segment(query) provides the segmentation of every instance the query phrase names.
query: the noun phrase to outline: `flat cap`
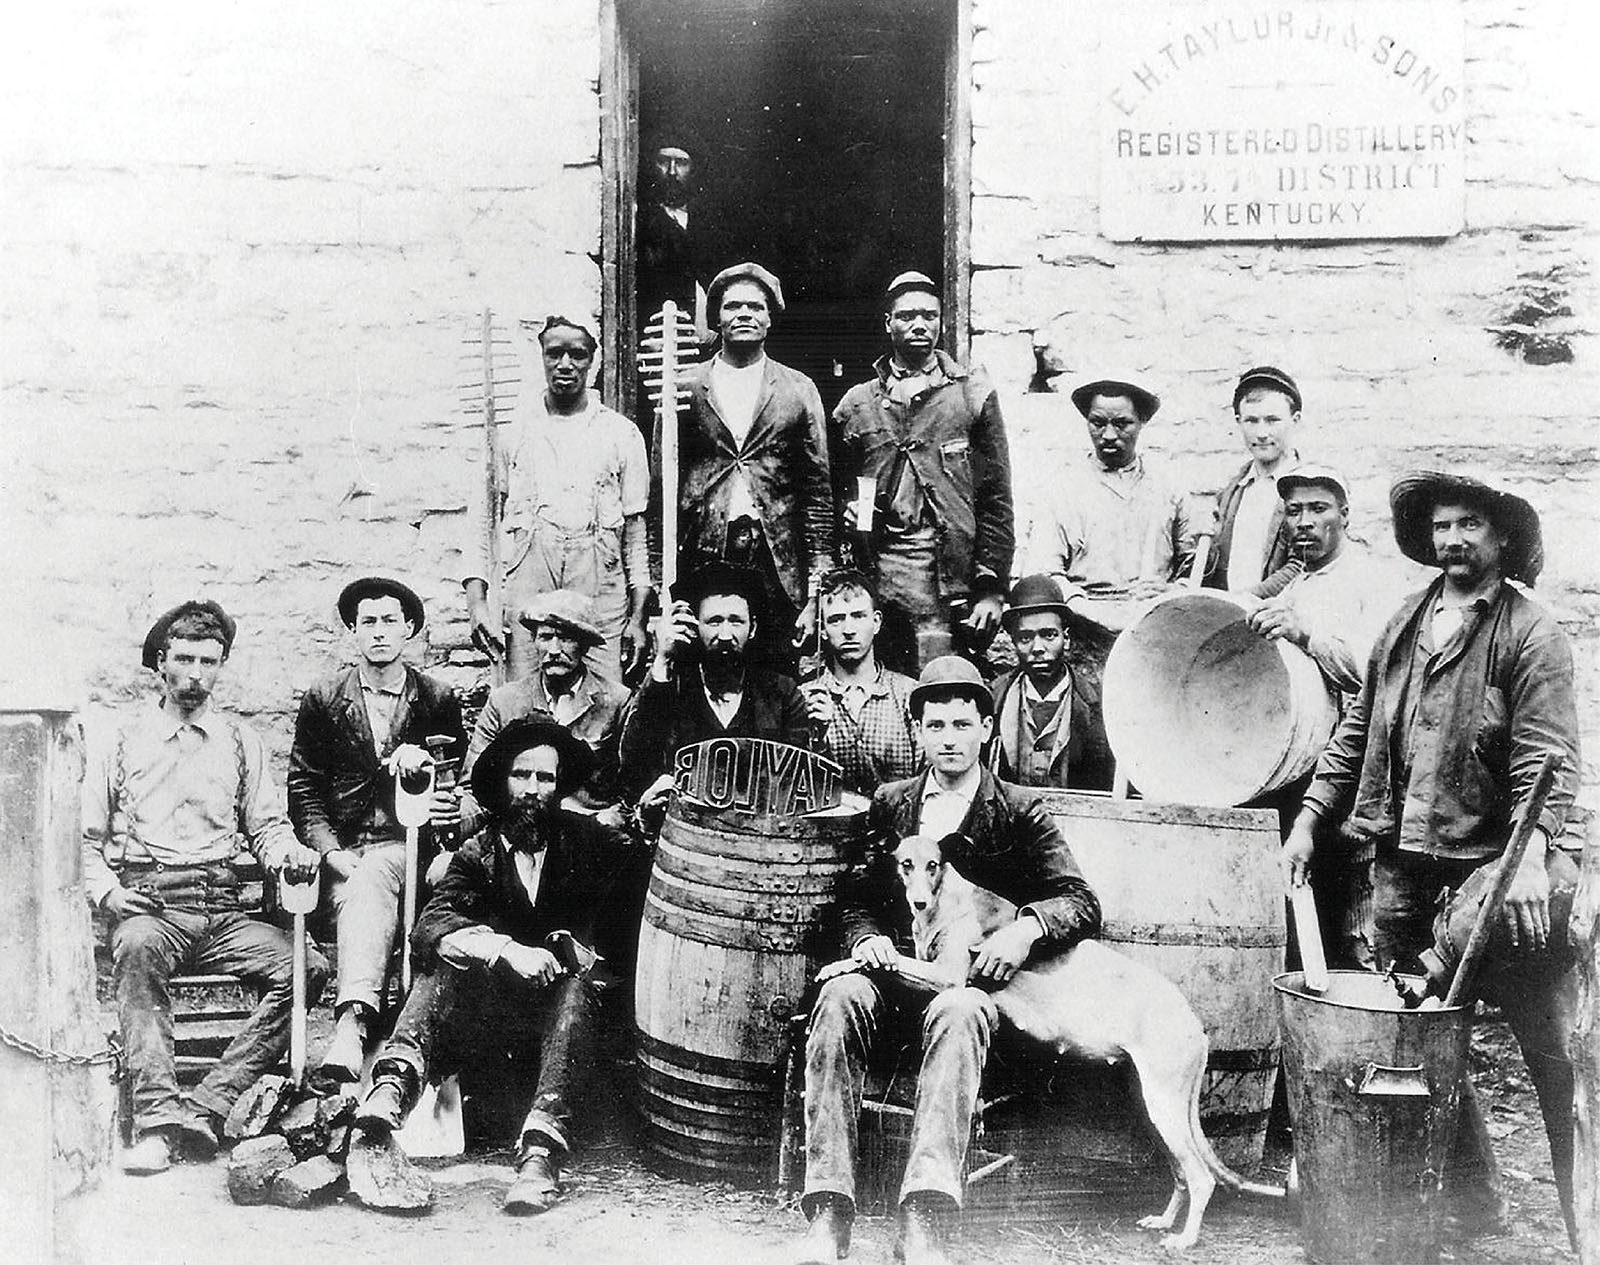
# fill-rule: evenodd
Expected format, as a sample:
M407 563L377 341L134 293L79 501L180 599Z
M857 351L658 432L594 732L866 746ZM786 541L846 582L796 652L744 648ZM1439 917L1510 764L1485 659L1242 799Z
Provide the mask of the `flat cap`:
M1296 487L1311 486L1324 486L1334 491L1342 503L1348 505L1349 501L1348 485L1342 475L1327 465L1303 464L1278 477L1276 485L1280 496L1285 496Z
M565 632L590 646L602 646L607 638L596 622L593 601L587 596L574 590L560 589L539 594L528 601L518 613L518 621L532 631L543 624Z
M928 275L919 271L912 270L900 273L889 282L884 293L884 302L889 305L899 294L910 291L929 292L937 298L940 293L939 287Z
M1233 394L1233 408L1237 411L1241 400L1250 390L1260 387L1281 391L1289 397L1295 411L1301 411L1302 399L1298 386L1288 373L1274 366L1264 365L1246 370L1239 378Z
M756 263L747 261L725 268L712 279L707 294L708 309L714 314L718 311L723 293L728 286L738 281L750 281L756 283L767 293L769 301L775 313L783 313L785 305L780 281L771 271Z

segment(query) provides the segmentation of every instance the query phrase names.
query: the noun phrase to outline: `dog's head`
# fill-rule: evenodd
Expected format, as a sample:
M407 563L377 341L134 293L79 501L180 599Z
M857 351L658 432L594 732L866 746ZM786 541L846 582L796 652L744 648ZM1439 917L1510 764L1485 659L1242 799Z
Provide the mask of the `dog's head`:
M912 835L901 840L895 850L896 873L908 904L914 913L921 913L937 903L940 890L944 881L946 866L940 841L930 836Z

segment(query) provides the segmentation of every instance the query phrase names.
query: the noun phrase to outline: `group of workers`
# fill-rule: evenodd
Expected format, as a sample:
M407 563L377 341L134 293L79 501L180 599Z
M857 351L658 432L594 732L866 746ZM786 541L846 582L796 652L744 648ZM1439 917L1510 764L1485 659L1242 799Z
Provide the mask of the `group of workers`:
M425 1085L494 1051L526 1070L529 1092L506 1209L527 1214L552 1206L573 1141L572 1103L595 1062L600 1001L631 969L654 838L672 796L675 753L715 736L775 739L824 753L873 804L841 895L842 952L866 967L820 988L806 1045L806 1231L797 1258L830 1262L847 1252L855 1198L855 1113L870 1052L890 1031L920 1024L924 1057L900 1205L898 1259L942 1262L986 1051L999 1023L991 993L1027 963L1098 933L1101 909L1033 786L1112 787L1095 673L1075 671L1069 649L1102 600L1157 595L1194 565L1200 535L1215 535L1203 582L1240 595L1256 634L1289 642L1315 660L1344 714L1313 778L1282 805L1291 879L1332 874L1331 956L1346 966L1410 968L1432 942L1435 898L1498 856L1547 752L1560 768L1505 906L1514 952L1552 952L1549 892L1580 768L1570 648L1555 620L1529 593L1543 562L1538 513L1522 498L1460 474L1416 473L1395 482L1390 503L1400 552L1439 574L1409 598L1347 531L1351 486L1332 466L1303 460L1294 441L1303 403L1294 379L1270 365L1241 374L1232 405L1250 455L1205 524L1172 474L1138 447L1160 399L1137 381L1104 376L1070 392L1090 439L1017 549L1008 449L997 391L939 349L941 299L926 274L901 273L883 294L889 354L825 416L815 384L764 354L784 297L777 276L749 262L719 272L705 294L719 349L688 372L688 406L678 423L677 581L660 597L660 444L590 394L596 337L565 317L526 323L544 367L545 394L502 431L497 538L462 583L474 642L507 666L467 734L456 693L402 657L427 620L420 597L391 577L353 579L335 603L357 661L302 694L282 804L254 729L210 703L237 626L215 602L189 601L155 621L142 657L163 688L96 753L83 796L88 897L110 916L116 994L133 1082L136 1136L123 1167L146 1174L216 1150L229 1106L281 1057L290 1016L290 941L253 916L242 853L291 879L321 873L337 929L336 1028L311 1078L325 1088L372 1078L357 1124L379 1138L398 1128ZM1017 918L974 948L971 985L928 999L897 991L883 970L908 943L908 914L893 881L893 847L911 833L940 838L955 869L1018 906ZM1504 999L1544 1107L1563 1205L1571 1208L1571 970L1553 970ZM236 972L265 986L258 1010L198 1086L183 1094L175 1076L168 980L177 968ZM459 758L459 786L434 785L419 863L427 894L409 946L416 978L385 1037L382 1000L401 918L407 847L395 789ZM1477 1205L1503 1212L1488 1146L1478 1146ZM987 649L1003 627L1016 663L993 680ZM311 955L313 995L328 966Z

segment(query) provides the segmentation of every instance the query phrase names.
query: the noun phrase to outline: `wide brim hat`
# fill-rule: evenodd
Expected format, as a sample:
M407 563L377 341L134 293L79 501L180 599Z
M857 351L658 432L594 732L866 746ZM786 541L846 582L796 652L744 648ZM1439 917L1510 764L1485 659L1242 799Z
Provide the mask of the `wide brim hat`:
M1070 393L1070 398L1081 414L1087 418L1094 398L1098 395L1125 395L1133 400L1136 412L1142 420L1149 420L1160 408L1160 399L1158 395L1126 377L1102 377L1081 384Z
M576 637L583 645L594 647L604 645L607 639L595 620L593 603L587 596L572 590L562 589L539 594L528 601L518 613L518 621L531 631L544 624Z
M956 655L947 655L934 658L923 668L916 685L909 694L908 708L913 716L918 716L925 701L948 697L970 697L977 703L980 713L986 716L993 714L993 697L990 689L976 666L968 660Z
M723 292L732 284L738 281L753 281L766 291L774 314L783 313L785 306L781 283L773 273L759 264L747 261L725 268L712 279L707 291L707 310L714 314L718 311Z
M1036 574L1020 578L1010 591L1007 606L1000 618L1009 633L1016 617L1029 613L1050 612L1058 613L1065 622L1071 615L1064 591L1054 577L1046 574Z
M208 600L189 600L163 613L152 625L143 641L141 663L147 669L156 670L171 625L182 616L190 614L206 614L215 618L220 625L223 635L222 641L224 658L230 653L237 631L236 621L228 615L218 603Z
M687 602L696 609L704 598L711 595L724 594L743 596L749 605L752 619L758 618L764 610L766 593L764 583L759 573L750 568L715 559L674 583L672 590L673 599Z
M507 805L506 780L512 764L522 752L540 746L552 746L558 753L557 796L569 794L586 780L593 766L593 753L587 744L549 716L531 716L513 720L497 733L474 763L470 779L473 795L477 802L491 813L502 813Z
M354 625L360 602L365 599L391 597L398 600L405 618L412 624L414 632L420 632L426 620L424 604L418 595L406 585L389 577L370 576L357 579L346 585L338 597L337 608L342 622L348 627Z
M1286 372L1272 365L1262 365L1246 370L1237 381L1233 395L1233 407L1236 412L1242 397L1254 388L1263 387L1282 392L1289 397L1296 412L1302 411L1302 399L1300 391L1294 379Z
M1501 574L1532 587L1543 568L1544 554L1540 516L1528 500L1469 476L1435 471L1417 471L1402 476L1391 486L1390 499L1396 541L1405 557L1431 567L1439 566L1432 540L1432 514L1436 505L1452 501L1481 508L1506 539L1501 561Z

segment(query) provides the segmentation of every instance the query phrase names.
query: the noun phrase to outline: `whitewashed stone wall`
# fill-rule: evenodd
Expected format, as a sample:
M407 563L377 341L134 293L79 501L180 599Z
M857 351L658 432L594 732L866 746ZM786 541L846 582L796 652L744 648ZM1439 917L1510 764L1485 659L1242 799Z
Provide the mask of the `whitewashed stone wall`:
M1593 30L1585 13L1561 0L1466 0L1467 229L1444 242L1252 245L1122 245L1098 235L1098 23L1119 20L1118 7L1043 0L974 0L972 282L973 357L989 366L1001 386L1015 450L1020 518L1038 504L1056 463L1085 442L1083 424L1065 394L1077 380L1109 370L1142 372L1165 401L1142 442L1180 464L1196 494L1213 493L1244 458L1231 420L1231 390L1240 370L1267 361L1293 372L1306 398L1302 451L1340 466L1353 481L1352 524L1383 553L1418 578L1427 573L1400 560L1390 532L1386 493L1392 475L1411 467L1459 468L1498 476L1542 510L1549 559L1538 590L1575 640L1588 775L1585 802L1596 803L1595 753L1600 753L1600 491L1595 404L1600 395L1597 256L1600 252L1600 113L1581 29ZM1043 359L1062 394L1023 394Z

